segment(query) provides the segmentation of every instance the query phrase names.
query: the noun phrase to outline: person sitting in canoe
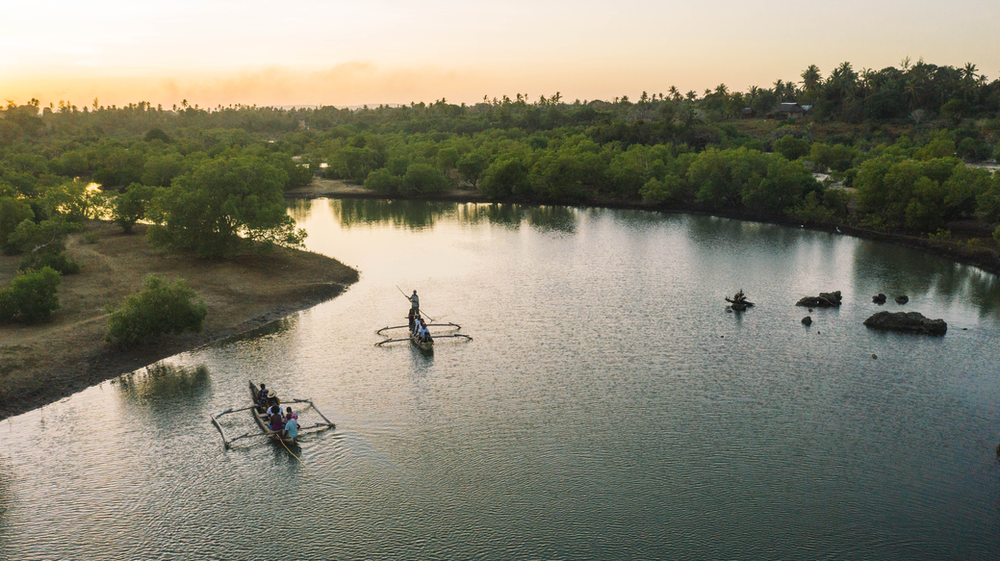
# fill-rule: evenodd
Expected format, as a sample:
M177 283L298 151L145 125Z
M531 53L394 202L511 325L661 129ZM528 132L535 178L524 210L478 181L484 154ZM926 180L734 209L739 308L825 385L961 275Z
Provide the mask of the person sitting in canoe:
M258 392L256 401L259 409L261 411L265 410L268 405L268 398L269 390L267 390L264 383L262 383Z
M277 397L276 393L272 389L268 395L268 400L269 406L267 410L267 415L272 416L276 415L280 416L282 412L280 405L280 401Z
M298 433L298 428L297 415L293 412L291 407L287 407L287 413L285 417L284 430L284 435L292 439L296 438Z
M417 334L419 342L423 343L430 340L430 334L425 322L423 319L419 319L419 326Z
M278 410L279 412L271 415L270 420L270 430L274 432L282 432L285 426L279 407Z
M416 309L411 307L408 313L408 319L409 329L414 332L415 327L415 323L419 316Z

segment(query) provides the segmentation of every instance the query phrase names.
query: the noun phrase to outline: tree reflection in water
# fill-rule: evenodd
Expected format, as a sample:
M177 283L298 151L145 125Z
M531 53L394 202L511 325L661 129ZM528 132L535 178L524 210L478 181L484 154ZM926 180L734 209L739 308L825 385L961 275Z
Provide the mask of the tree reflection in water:
M209 369L202 364L193 369L161 363L157 363L124 375L117 379L115 385L123 398L137 405L146 405L158 407L178 401L196 401L203 396L210 385Z
M981 317L994 314L1000 310L1000 278L975 267L961 264L921 251L898 251L895 246L861 240L855 253L855 272L859 286L864 282L872 294L884 293L891 298L906 294L911 300L915 298L933 297L948 304L971 303L979 308Z

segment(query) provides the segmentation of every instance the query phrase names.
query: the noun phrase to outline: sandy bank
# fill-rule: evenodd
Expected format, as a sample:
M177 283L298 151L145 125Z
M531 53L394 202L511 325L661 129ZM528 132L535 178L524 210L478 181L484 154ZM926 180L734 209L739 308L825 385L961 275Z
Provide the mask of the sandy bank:
M225 263L197 259L193 254L172 254L153 249L146 244L143 227L138 228L138 234L126 236L114 225L92 222L82 234L70 236L67 253L81 264L81 273L64 277L59 292L61 306L49 323L35 326L0 325L0 419L44 405L110 378L183 351L260 326L338 295L346 286L358 280L358 272L329 257L303 251L280 250L264 255L248 255ZM203 333L169 337L135 351L121 352L104 342L108 304L118 305L127 295L141 290L144 279L149 272L171 279L182 277L205 301L209 311ZM4 285L14 276L18 258L0 255L0 285Z

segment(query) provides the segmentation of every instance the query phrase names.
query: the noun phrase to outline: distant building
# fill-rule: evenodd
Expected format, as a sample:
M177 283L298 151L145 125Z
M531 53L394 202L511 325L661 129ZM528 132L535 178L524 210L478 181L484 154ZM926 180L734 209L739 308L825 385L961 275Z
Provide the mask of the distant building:
M803 117L806 111L803 106L793 102L783 102L778 105L773 112L774 117L780 119L798 119Z
M753 118L754 116L754 111L752 108L748 107L743 109L742 110L742 118L747 119Z

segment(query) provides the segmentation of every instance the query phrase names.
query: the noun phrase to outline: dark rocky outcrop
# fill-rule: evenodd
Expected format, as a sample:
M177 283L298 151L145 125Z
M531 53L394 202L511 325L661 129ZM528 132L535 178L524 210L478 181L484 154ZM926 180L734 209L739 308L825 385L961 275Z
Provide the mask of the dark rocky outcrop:
M903 295L896 297L895 300L897 304L902 305L906 304L909 300L907 296Z
M734 311L740 312L744 311L748 308L754 306L754 303L747 300L745 295L742 290L736 293L732 299L726 297L725 300L731 304L730 308Z
M880 305L884 304L887 300L887 296L884 294L880 293L875 296L872 297L872 302L877 304Z
M875 314L865 320L864 325L869 328L886 331L892 331L923 334L942 336L946 334L948 324L942 319L929 319L917 312L893 312L883 311Z
M840 290L832 293L820 293L818 297L804 297L797 302L795 306L814 307L826 308L831 307L840 307L842 298Z

